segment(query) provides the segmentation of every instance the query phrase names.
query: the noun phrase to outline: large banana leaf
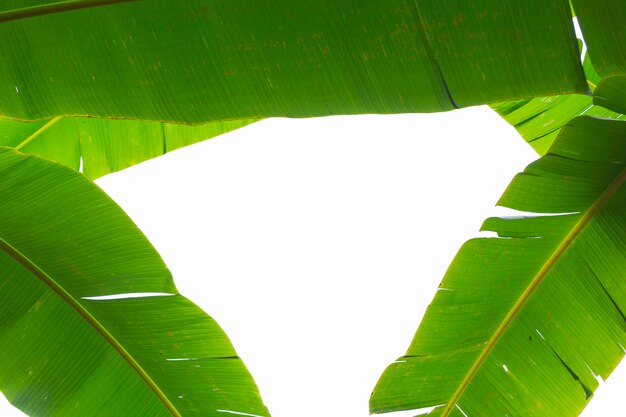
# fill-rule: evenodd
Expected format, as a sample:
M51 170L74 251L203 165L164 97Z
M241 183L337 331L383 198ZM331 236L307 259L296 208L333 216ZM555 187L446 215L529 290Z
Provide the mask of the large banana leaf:
M61 116L90 116L192 123L269 116L309 116L356 113L431 112L488 102L567 93L587 93L567 0L526 0L522 2L491 0L370 0L366 1L304 0L295 5L292 0L213 0L89 1L16 0L0 4L0 80L0 115L20 119L40 119Z
M13 147L25 153L32 154L56 161L82 172L89 178L94 179L120 170L171 151L233 130L253 123L257 119L218 121L196 126L189 126L156 122L121 120L111 120L69 117L58 117L34 122L23 122L0 118L0 146Z
M214 321L190 301L177 292L168 269L146 239L125 214L95 185L73 170L40 158L24 155L8 148L0 148L0 309L0 351L3 361L0 371L0 389L12 403L32 416L134 416L221 416L237 414L268 416L254 383L224 333ZM121 293L127 294L123 298L103 299ZM126 293L140 293L148 297L130 296Z
M434 406L433 416L577 416L598 386L596 375L606 378L624 355L626 343L626 285L623 278L626 267L626 185L626 122L603 120L584 117L572 120L562 131L547 155L530 165L515 178L499 202L501 206L538 213L530 217L487 219L482 229L497 232L498 238L481 238L468 241L455 257L406 354L386 369L372 395L370 405L374 413Z

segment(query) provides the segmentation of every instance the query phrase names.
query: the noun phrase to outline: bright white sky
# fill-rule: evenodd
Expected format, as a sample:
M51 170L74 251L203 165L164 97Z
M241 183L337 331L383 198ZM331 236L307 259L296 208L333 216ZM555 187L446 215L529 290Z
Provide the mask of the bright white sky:
M421 318L455 252L464 241L476 235L483 218L495 213L493 206L514 174L536 157L534 153L505 122L487 108L472 108L444 114L334 117L300 120L270 119L100 179L99 184L127 211L163 256L174 275L179 289L221 323L255 378L273 417L366 417L368 397L383 369L406 350ZM601 386L583 417L623 417L626 367L622 365L607 384ZM0 416L22 416L0 401Z

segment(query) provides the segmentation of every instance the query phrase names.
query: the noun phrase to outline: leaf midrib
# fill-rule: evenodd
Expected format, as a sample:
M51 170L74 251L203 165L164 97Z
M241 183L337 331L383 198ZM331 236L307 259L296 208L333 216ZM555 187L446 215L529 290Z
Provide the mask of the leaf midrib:
M89 324L113 347L157 396L174 417L182 417L182 415L171 402L159 387L143 368L113 335L77 300L61 286L50 276L34 262L4 239L0 236L0 248L11 257L19 263L53 291L64 301L70 306Z
M49 121L26 138L14 148L19 151L19 150L28 144L62 119L64 117L60 116L49 120Z
M125 3L139 1L137 0L67 0L41 5L9 10L0 13L0 23L38 16L86 8L108 5L118 3Z
M486 345L449 401L442 412L441 417L447 417L462 395L483 363L502 335L524 306L526 302L540 284L551 269L554 266L580 233L594 217L597 213L626 180L626 168L624 168L608 186L605 190L594 202L572 229L564 238L554 252L537 273L527 288L520 296L509 312Z

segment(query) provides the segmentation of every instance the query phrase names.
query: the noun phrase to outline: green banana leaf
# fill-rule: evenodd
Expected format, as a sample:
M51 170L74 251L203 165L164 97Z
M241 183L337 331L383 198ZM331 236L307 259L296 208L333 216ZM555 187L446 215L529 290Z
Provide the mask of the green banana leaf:
M626 97L624 93L626 89L626 34L624 30L624 23L626 19L626 3L621 0L572 0L572 4L575 10L588 47L588 51L598 73L602 77L594 92L594 103L619 113L626 113Z
M0 43L0 116L28 120L67 116L137 119L197 124L210 121L278 116L298 117L362 113L432 112L491 102L568 93L588 93L579 57L568 0L505 2L498 0L372 0L364 3L332 0L303 0L295 8L292 0L229 0L74 1L22 0L0 3L0 37L8 41Z
M626 122L581 117L573 120L563 129L548 153L517 175L500 200L498 205L538 214L530 217L486 219L482 230L497 232L498 238L479 238L468 241L455 257L406 354L386 369L373 392L370 403L371 411L375 413L435 406L434 416L577 416L598 386L596 375L606 378L624 355L626 343L626 287L624 283L626 235Z
M167 124L250 119L268 116L300 117L360 113L432 112L477 104L515 100L502 111L529 133L540 153L547 149L557 130L571 115L600 114L585 112L589 90L579 60L568 0L505 2L494 0L375 0L363 2L293 1L129 0L16 0L0 6L0 116L37 121L6 137L6 144L80 168L92 179L165 152L173 142L195 142L195 134L163 133ZM557 415L578 413L597 386L592 374L607 375L623 355L624 337L624 192L624 129L620 123L578 118L566 128L547 155L516 180L501 202L514 208L562 215L522 219L488 219L484 226L502 237L469 242L455 260L408 353L385 372L372 397L372 411L379 412L435 405L434 415ZM251 378L217 325L176 291L162 262L122 212L82 177L50 162L3 149L0 153L0 263L0 351L8 360L0 370L0 391L31 415L176 416L243 414L267 415ZM625 7L622 0L572 1L600 76L593 101L616 112L626 112L624 35ZM106 300L99 296L135 292L162 295ZM121 120L115 125L78 116L149 120L152 124ZM546 106L527 98L561 96Z
M584 115L595 117L622 120L626 119L625 115L614 112L594 104L591 96L574 94L549 97L535 98L498 103L489 106L493 109L509 123L515 127L524 140L540 155L544 155L553 143L560 129L573 118ZM600 81L600 77L593 67L589 54L585 54L583 66L588 85L593 92Z
M224 333L212 319L176 290L170 273L152 246L120 208L90 181L71 169L38 157L28 156L7 148L0 148L0 314L0 351L3 361L0 371L0 389L13 404L31 416L134 416L224 416L228 413L268 416L254 382Z
M111 172L115 172L173 150L217 136L257 121L253 119L218 121L196 126L191 126L154 122L123 120L114 120L68 117L58 117L34 122L23 122L7 119L0 119L0 146L13 147L25 153L32 154L56 161L82 172L91 179L96 179Z

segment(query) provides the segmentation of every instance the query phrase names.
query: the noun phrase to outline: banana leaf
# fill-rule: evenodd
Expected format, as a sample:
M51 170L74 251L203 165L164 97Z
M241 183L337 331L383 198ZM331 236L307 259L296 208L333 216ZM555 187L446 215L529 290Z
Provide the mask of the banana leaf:
M301 117L353 113L431 112L476 104L589 92L579 59L567 0L510 2L491 0L374 0L364 3L327 1L273 2L184 0L81 0L71 1L17 0L0 4L0 109L0 115L11 119L37 120L38 128L11 145L80 167L94 178L168 149L162 134L146 139L144 125L136 128L139 147L134 140L118 144L100 127L89 127L85 137L106 137L85 142L73 140L61 146L40 140L55 125L61 131L71 117L84 116L196 124L217 120L236 120L272 116ZM499 239L471 241L455 261L408 354L387 370L372 398L372 410L378 412L433 405L437 415L503 415L507 411L528 416L580 411L596 387L595 374L606 376L623 355L624 337L624 253L623 129L620 124L579 119L568 126L547 155L516 180L501 202L515 208L561 214L527 219L490 219L484 227L501 235ZM0 387L14 403L32 415L221 415L225 413L267 415L252 381L219 327L176 291L162 262L123 214L81 177L52 163L7 150L0 152L1 259L0 352L11 359L0 372ZM623 111L623 7L618 0L597 2L573 1L601 77L593 100L619 113ZM101 296L132 292L159 295L104 300ZM449 373L424 375L445 368ZM474 271L477 281L465 280Z
M626 3L621 0L571 0L587 43L590 56L601 79L597 84L593 99L594 103L619 113L626 113L626 97L624 93L626 89L626 34L624 30L624 23L626 19Z
M278 116L299 117L364 113L432 112L490 102L588 91L581 65L568 0L505 2L497 0L372 0L364 3L329 0L299 1L296 8L291 0L260 1L244 0L217 1L195 0L108 1L96 0L52 2L48 0L19 0L0 4L0 38L7 40L0 45L0 115L14 119L29 120L68 116L91 116L105 118L125 118L194 124L211 121Z
M9 119L0 119L0 146L13 147L25 153L32 154L56 161L82 172L91 179L96 179L111 172L115 172L179 148L226 133L257 121L257 119L218 121L196 126L191 126L154 122L123 120L114 120L68 117L58 117L32 122L22 122Z
M406 354L386 369L372 394L369 407L373 413L434 407L433 416L577 416L589 400L598 384L596 377L607 378L623 356L626 343L626 286L623 279L626 266L626 185L626 122L580 117L568 123L545 156L530 165L514 179L500 200L498 205L536 214L510 218L488 218L481 229L497 233L497 237L471 239L460 249L444 278Z
M0 372L0 389L13 404L31 416L147 416L226 416L224 413L268 416L254 382L223 331L208 315L177 291L169 271L152 246L120 208L89 180L71 169L38 157L28 156L7 148L0 148L0 314L0 352L3 362Z
M524 140L540 155L544 155L552 144L561 128L572 119L581 115L603 118L622 120L626 119L626 116L620 113L616 113L601 106L594 104L591 96L576 94L549 97L533 98L492 104L490 106L509 123L515 127ZM594 91L601 78L595 70L587 52L582 63L590 90Z

